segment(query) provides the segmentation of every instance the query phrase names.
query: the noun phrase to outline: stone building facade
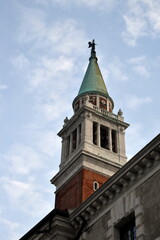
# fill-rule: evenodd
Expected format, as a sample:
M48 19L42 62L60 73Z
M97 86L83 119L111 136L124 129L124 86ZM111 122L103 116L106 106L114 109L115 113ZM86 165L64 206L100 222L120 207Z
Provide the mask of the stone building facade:
M88 44L91 48L91 54L88 67L78 94L73 103L73 107L74 113L70 120L66 118L62 129L58 134L62 139L62 147L61 162L59 172L51 179L51 183L56 186L56 193L55 208L43 219L27 233L20 240L44 240L48 239L61 240L129 240L133 239L142 240L160 240L160 144L160 134L149 143L128 162L125 150L125 130L129 125L124 121L123 114L120 109L117 114L113 114L114 103L108 92L98 65L98 60L96 56L94 40Z

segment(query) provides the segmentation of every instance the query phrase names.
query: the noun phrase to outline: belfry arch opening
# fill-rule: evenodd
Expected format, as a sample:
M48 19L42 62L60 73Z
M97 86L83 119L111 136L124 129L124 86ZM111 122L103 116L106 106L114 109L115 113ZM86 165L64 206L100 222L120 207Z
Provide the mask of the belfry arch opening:
M103 148L111 151L115 153L118 153L117 142L117 131L106 126L100 124L96 122L93 122L93 144Z
M109 150L109 131L108 127L106 127L102 125L100 127L100 145L101 147Z

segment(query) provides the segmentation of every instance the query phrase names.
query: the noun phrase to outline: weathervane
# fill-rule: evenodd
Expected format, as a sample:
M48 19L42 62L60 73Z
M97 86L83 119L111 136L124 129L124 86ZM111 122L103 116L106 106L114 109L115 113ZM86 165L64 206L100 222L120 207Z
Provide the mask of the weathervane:
M88 42L88 46L89 44L88 48L91 48L91 52L95 52L95 45L96 45L94 41L94 40L93 38L92 42Z

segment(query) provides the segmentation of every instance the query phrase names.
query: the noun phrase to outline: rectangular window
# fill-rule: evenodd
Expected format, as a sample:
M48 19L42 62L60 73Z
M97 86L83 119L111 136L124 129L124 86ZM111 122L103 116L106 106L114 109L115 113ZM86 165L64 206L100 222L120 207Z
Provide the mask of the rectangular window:
M93 122L93 142L96 146L97 144L97 123L95 122Z
M112 151L116 153L117 153L117 135L115 130L112 130Z
M135 223L135 219L131 219L133 220L129 221L123 225L124 226L120 228L120 240L136 240L136 230Z
M109 149L109 129L106 127L101 125L100 128L100 144L102 148Z
M77 129L75 129L72 133L72 152L75 151L75 150L77 146Z

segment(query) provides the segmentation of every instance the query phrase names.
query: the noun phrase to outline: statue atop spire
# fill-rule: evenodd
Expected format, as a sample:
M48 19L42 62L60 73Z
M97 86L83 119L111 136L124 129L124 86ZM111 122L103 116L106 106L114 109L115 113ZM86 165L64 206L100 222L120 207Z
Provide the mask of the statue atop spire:
M88 48L91 48L91 53L94 52L95 52L95 45L96 45L94 40L93 38L92 42L88 42L89 45Z
M92 42L88 42L88 46L89 44L88 48L91 48L91 57L88 59L91 60L91 58L97 59L95 60L97 61L98 60L96 56L95 45L97 45L94 40L93 38Z

